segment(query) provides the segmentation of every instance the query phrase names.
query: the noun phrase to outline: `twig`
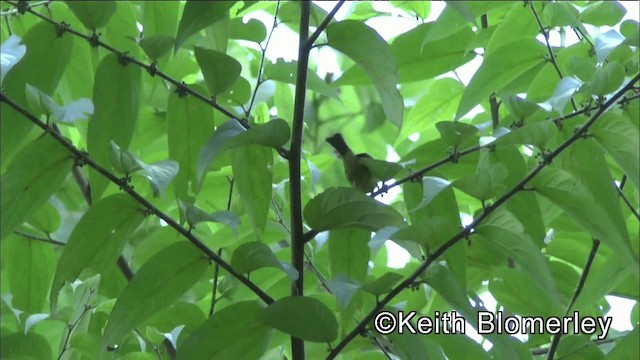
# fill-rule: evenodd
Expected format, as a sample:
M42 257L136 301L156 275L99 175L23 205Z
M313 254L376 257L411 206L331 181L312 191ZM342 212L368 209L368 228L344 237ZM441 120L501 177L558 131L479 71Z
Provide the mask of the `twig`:
M280 0L278 0L276 4L276 8L274 13L273 24L265 43L265 45L263 48L259 43L261 50L261 58L257 76L256 81L256 85L251 99L248 107L245 111L245 115L249 118L257 93L259 88L264 82L262 78L263 73L264 69L264 63L266 54L272 35L274 31L277 26L277 18L280 4Z
M47 1L33 2L28 4L29 8L34 8L42 6L47 6L50 2L51 4L52 0L45 0ZM13 8L5 11L0 12L0 16L5 16L12 15L20 12L17 8Z
M543 35L545 39L546 46L549 54L549 58L561 80L563 77L562 73L558 65L554 54L549 41L549 31L545 29L535 8L535 4L530 0L526 2L528 2L532 10L534 16L539 27L540 31ZM577 106L572 96L570 100L574 111L577 111Z
M315 41L328 25L340 8L344 4L345 0L340 0L328 14L323 20L312 34L308 38L305 45L308 49L312 48Z
M299 274L297 280L292 283L291 294L303 296L304 284L304 249L302 209L301 166L301 156L304 121L304 111L307 83L307 74L309 55L309 50L307 45L311 1L302 1L301 6L299 33L299 46L295 92L291 145L288 153L289 160L290 202L291 220L290 224L292 233L292 264ZM295 337L291 337L292 356L294 360L303 360L305 357L303 340Z
M622 185L618 186L614 184L614 186L619 195L623 201L627 206L634 216L639 220L640 220L640 213L636 210L634 206L623 191L622 189Z
M63 242L59 241L49 238L45 238L30 234L19 230L15 230L14 233L19 236L26 239L38 241L47 243L59 246L64 246L67 245Z
M94 36L88 36L72 28L66 23L60 23L28 8L27 12L34 15L47 22L55 26L57 31L70 33L86 40L93 46L101 47L113 53L126 57L128 62L140 67L148 72L152 76L157 76L173 85L185 93L191 95L212 107L227 117L238 121L245 129L251 128L246 119L242 119L220 105L213 99L208 97L189 87L184 83L175 79L158 69L155 63L146 64L125 52L122 52L107 44ZM284 158L287 159L287 150L281 147L275 150ZM19 4L4 0L17 8Z
M587 278L596 255L600 244L600 240L594 238L592 244L592 248L578 283L575 290L572 298L569 304L565 313L565 317L567 315L575 303L582 290ZM556 351L560 341L562 335L560 331L553 336L551 345L547 354L547 360L553 360Z
M73 155L84 163L90 166L113 183L117 185L145 208L149 214L155 215L166 222L170 226L176 230L204 253L208 258L217 263L224 269L250 289L264 301L271 304L274 300L255 284L249 280L243 275L237 272L226 262L204 244L189 231L134 190L128 185L122 183L120 179L90 158L87 153L79 150L65 138L54 131L39 119L6 95L0 92L0 101L4 102L57 140L63 146L69 150Z
M523 190L525 185L573 143L582 138L584 134L602 114L607 109L611 106L640 79L640 74L636 74L633 79L614 95L605 103L581 126L572 135L553 151L549 153L545 161L541 163L530 172L508 192L499 198L492 204L484 208L483 212L474 219L469 225L465 227L440 247L430 254L410 276L404 280L383 298L352 331L348 333L330 353L327 359L334 359L347 345L352 340L359 334L363 332L368 324L373 320L377 313L402 291L407 288L434 262L450 248L461 240L470 235L473 229L489 216L494 211L517 193Z

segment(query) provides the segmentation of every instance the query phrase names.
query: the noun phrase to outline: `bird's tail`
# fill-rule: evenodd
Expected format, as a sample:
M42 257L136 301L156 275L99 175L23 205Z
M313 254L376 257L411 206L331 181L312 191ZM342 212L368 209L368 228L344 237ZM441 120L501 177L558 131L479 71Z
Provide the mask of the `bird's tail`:
M348 153L352 151L351 150L340 133L338 133L334 135L327 138L326 139L326 140L331 146L335 148L338 153L342 156L343 156Z

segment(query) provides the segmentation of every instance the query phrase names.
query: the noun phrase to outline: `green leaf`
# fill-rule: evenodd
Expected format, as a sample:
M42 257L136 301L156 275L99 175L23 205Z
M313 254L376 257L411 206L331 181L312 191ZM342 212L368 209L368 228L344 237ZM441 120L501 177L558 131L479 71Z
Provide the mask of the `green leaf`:
M308 202L304 209L304 216L309 226L318 231L355 227L366 230L375 231L387 226L404 227L404 219L394 208L385 205L352 188L341 187L328 189Z
M470 139L473 139L474 135L478 133L479 129L475 126L467 123L447 121L441 121L436 124L436 127L441 136L442 141L456 149L465 144L468 144Z
M141 71L139 67L133 65L123 66L120 62L117 54L107 54L97 67L95 79L93 101L95 108L94 118L89 123L87 135L87 145L89 154L94 161L103 166L108 164L109 143L112 139L120 148L127 149L132 139L137 120L141 81ZM96 201L100 198L109 181L96 171L91 169L89 173L92 199Z
M216 312L187 338L178 349L176 360L209 359L238 359L259 360L267 349L271 339L272 329L266 325L260 315L264 306L256 301L245 301L232 304Z
M23 44L21 44L21 38L15 35L12 35L1 45L2 49L3 59L0 65L0 85L4 79L6 75L24 56L26 52L26 46Z
M372 281L365 284L362 288L363 291L367 292L376 296L383 295L390 292L396 285L399 282L403 279L403 276L397 273L391 272L387 272L382 276Z
M69 8L88 30L95 30L104 27L108 23L110 18L114 15L117 9L117 5L115 1L101 1L99 6L96 6L95 2L89 1L64 1Z
M437 79L428 87L428 91L418 99L415 105L411 110L405 122L403 123L401 133L397 141L398 142L406 138L414 133L422 133L427 130L431 130L433 125L440 121L453 118L455 114L456 107L464 90L464 86L459 82L450 78Z
M46 202L64 181L71 168L73 161L67 150L63 147L51 136L45 135L25 146L15 157L1 178L1 208L2 216L0 222L0 239L4 238L13 231Z
M347 309L349 307L352 297L357 293L361 286L361 284L342 273L341 273L328 280L327 279L327 284L332 294L334 294L336 298L338 305L341 310Z
M130 174L140 169L141 169L140 162L135 155L128 151L121 149L115 142L111 141L109 143L109 151L108 156L109 162L118 173L123 174Z
M8 334L4 331L0 339L3 345L0 349L0 356L4 359L40 359L44 360L53 359L53 354L48 339L41 335L33 332L25 333L20 332Z
M273 162L273 155L271 149L254 145L236 148L231 155L232 168L235 181L244 208L248 214L257 236L264 231L271 200L273 176L271 169Z
M53 26L45 22L39 22L26 32L21 42L27 47L25 56L7 74L3 65L2 76L5 76L2 85L7 95L21 106L28 107L25 91L25 85L29 84L49 95L53 95L68 64L73 50L74 38L68 34L58 37ZM20 148L20 146L27 137L28 132L33 128L33 124L12 108L2 104L2 120L0 124L0 163L7 164ZM3 59L8 55L3 46Z
M528 144L533 145L539 148L547 148L547 146L556 136L558 129L557 125L552 121L543 121L532 123L528 123L521 127L516 129L501 137L496 142L496 144L501 144L508 145L519 144L523 145Z
M388 119L398 126L402 125L403 110L404 106L403 100L396 86L398 82L397 67L395 58L388 44L372 29L360 21L346 20L327 26L328 45L350 57L353 61L364 69L371 79L381 99L383 107Z
M485 56L483 63L470 81L464 92L456 113L455 120L458 120L470 111L483 100L487 99L491 93L498 91L528 71L545 62L546 50L544 46L534 39L520 39L515 41L504 44Z
M187 242L179 242L167 247L146 262L140 269L119 296L109 317L103 340L103 349L108 345L120 344L123 338L137 326L155 313L161 311L174 303L202 277L209 265L209 260L198 248Z
M337 338L338 332L338 323L332 311L323 303L313 298L302 296L289 296L276 301L263 310L260 315L264 317L266 324L287 334L306 341L320 343L331 342Z
M160 196L171 181L177 174L179 171L179 164L174 161L168 160L166 161L161 161L150 164L146 164L141 161L139 161L143 174L149 181L152 187L153 193L155 197Z
M629 267L637 269L637 259L634 259L630 248L627 230L619 229L613 214L613 208L603 208L603 204L599 204L591 193L570 173L564 170L553 168L545 168L531 181L535 191L549 199L586 230L594 237L609 245L618 253L619 261L624 261ZM606 185L613 190L613 182ZM589 168L595 168L590 162ZM602 188L597 191L609 191ZM620 211L619 207L616 212Z
M376 179L382 181L386 181L393 178L397 174L404 169L403 166L393 162L389 162L365 157L360 159L362 164L364 164L369 170L372 176Z
M240 222L239 218L231 211L220 211L211 213L207 213L201 209L190 203L180 202L181 207L184 208L186 219L190 226L194 226L202 222L216 222L224 224L232 229L237 234L237 229Z
M593 94L601 97L602 96L609 94L615 91L623 84L625 76L625 69L619 62L610 62L605 66L598 67L594 77L590 84L589 84Z
M52 233L57 230L60 225L60 215L57 210L50 202L46 202L37 210L31 214L27 221L30 225L46 234Z
M153 61L157 60L161 58L169 52L173 46L175 40L172 36L164 35L154 35L152 36L143 38L139 42L140 46L148 57Z
M603 63L610 53L616 48L625 40L623 36L615 30L612 29L595 37L595 46L594 44L597 59L599 63Z
M277 259L275 255L269 247L269 246L262 242L257 241L242 244L234 251L231 261L231 266L240 273L247 274L255 270L266 267L271 267L279 269L283 271L288 275L290 279L294 281L298 279L298 273L292 266Z
M625 118L612 112L607 112L601 116L596 123L592 131L592 135L598 142L613 158L623 170L626 175L634 184L636 189L640 188L640 145L637 140L640 136L638 128Z
M98 273L104 272L114 265L124 246L127 239L131 233L144 219L144 212L138 203L126 194L116 194L107 197L97 202L87 211L74 228L61 255L51 289L50 296L52 311L56 308L58 293L66 281L74 281L84 268L91 268Z
M174 93L169 96L167 112L167 132L169 157L179 163L179 171L174 180L174 188L177 198L184 201L192 194L197 193L199 180L197 168L199 154L207 140L214 130L214 114L210 106L192 96L182 97Z
M542 316L546 317L559 316L562 312L561 304L548 301L540 301L536 295L542 293L546 294L545 289L540 286L528 273L521 270L506 268L496 268L492 270L492 277L489 281L489 290L496 300L510 312L525 316Z
M28 84L25 85L26 96L27 102L32 112L36 115L45 115L49 116L53 113L57 106L56 102L49 96L37 88Z
M574 55L570 59L566 67L569 73L570 74L575 75L578 79L584 83L588 82L592 80L596 72L596 68L595 59L589 59Z
M289 139L290 133L289 126L287 122L281 119L275 119L263 124L256 125L247 130L235 119L231 119L217 128L202 149L198 161L198 177L202 182L202 177L207 168L219 154L229 149L255 144L276 148L286 144Z
M370 238L370 232L359 229L342 229L340 230L334 230L330 232L328 241L329 251L329 262L331 273L334 278L341 274L346 277L361 283L365 281L367 275L370 256L370 250L368 246Z
M237 1L226 1L206 2L190 0L186 2L178 28L174 50L175 53L188 38L218 21L227 17L229 10Z
M242 18L231 19L229 26L229 37L233 39L238 39L256 42L256 43L260 43L266 38L267 34L266 28L264 24L260 21L256 19L250 19L245 23Z
M507 168L502 164L493 164L495 165L486 166L479 168L476 174L459 179L453 182L453 186L474 197L480 200L485 201L502 193L505 188L504 180L506 179L508 172Z
M618 2L602 1L589 6L582 11L579 17L585 23L597 26L615 26L620 22L627 12L624 6Z
M295 85L297 78L297 61L287 62L279 57L275 63L267 62L264 67L264 75L265 79L273 80ZM309 69L307 72L307 88L318 93L328 97L335 98L338 94L337 90L333 88L319 77L316 73Z
M240 76L242 68L239 62L232 57L222 52L195 46L194 51L196 59L201 69L208 88L211 94L215 96L230 89L235 82Z
M31 314L42 313L56 266L56 254L54 248L49 244L15 236L14 235L2 241L7 243L3 249L4 255L9 259L15 259L4 264L8 275L9 290L12 296L11 303L13 307Z
M620 340L616 341L616 345L607 355L604 359L631 359L640 358L640 353L637 340L639 335L639 330L637 326Z

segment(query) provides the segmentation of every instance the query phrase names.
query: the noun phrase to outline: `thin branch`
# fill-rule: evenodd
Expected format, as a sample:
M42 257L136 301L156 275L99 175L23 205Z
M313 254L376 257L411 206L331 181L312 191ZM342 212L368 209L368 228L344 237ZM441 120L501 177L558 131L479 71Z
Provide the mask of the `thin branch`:
M32 122L50 135L71 152L79 161L90 166L113 183L117 185L145 208L148 213L155 215L163 220L204 253L208 258L217 263L224 269L250 289L264 301L271 304L274 300L255 284L249 280L243 275L235 271L232 267L197 238L187 229L182 226L172 218L154 205L120 179L90 158L88 154L78 149L64 137L54 131L39 119L6 95L0 92L0 100L14 109L24 117Z
M47 6L50 2L51 4L52 0L45 0L47 1L33 2L28 4L29 8L34 8L42 6ZM0 11L0 16L4 16L13 15L21 12L18 8L15 8L4 11Z
M549 41L549 31L545 29L536 10L533 2L530 0L528 2L532 10L534 16L539 27L540 31L543 35L545 39L546 46L549 54L549 58L561 80L563 77L562 73L558 65L554 54ZM574 111L577 111L577 106L572 96L570 100Z
M600 244L599 240L594 238L592 244L592 248L578 283L575 290L572 298L569 304L565 313L565 317L567 315L575 303L583 288L598 250ZM553 360L556 351L560 341L562 335L560 331L553 336L551 345L547 354L547 360Z
M429 255L412 274L398 285L379 302L352 331L348 333L330 353L327 359L334 359L357 335L362 333L375 317L378 312L400 293L411 285L426 269L449 249L463 239L471 235L472 230L476 227L492 213L503 204L517 193L523 190L526 184L530 181L541 171L573 143L584 136L586 132L600 116L640 79L640 74L636 74L636 76L606 102L581 126L575 131L573 135L566 140L557 148L548 154L544 161L537 166L529 173L508 192L499 198L492 204L486 207L469 225L465 227L445 243Z
M618 194L634 216L639 220L640 220L640 213L636 210L634 206L623 191L621 186L614 185Z
M290 224L292 233L291 246L292 265L298 272L298 278L292 283L291 294L302 296L304 291L304 239L302 211L301 166L301 157L304 122L304 112L307 84L307 75L309 55L309 50L306 45L309 31L310 1L302 1L301 8L299 30L299 45L294 104L291 144L288 154L289 160L290 202L291 219ZM294 360L303 360L305 357L303 340L295 337L291 337L292 356Z
M262 78L263 73L264 69L264 63L266 56L266 52L268 48L272 35L274 31L277 26L277 18L279 10L280 4L280 0L278 0L276 4L276 8L274 14L273 23L272 28L266 40L264 48L260 44L261 52L261 58L257 76L255 88L251 99L248 107L245 111L246 116L249 117L257 94L259 88L264 82Z
M305 46L306 48L311 49L315 41L328 25L340 8L344 4L345 0L340 0L328 14L319 25L316 29L307 40Z
M145 70L152 76L157 76L178 88L181 92L191 95L212 107L227 117L238 121L245 129L251 128L246 119L241 118L231 112L220 105L213 99L208 97L189 87L183 82L177 80L158 69L156 63L146 64L130 55L126 52L122 52L102 41L94 35L90 36L84 34L72 28L65 22L60 23L31 9L25 11L55 26L57 31L61 34L66 32L83 39L89 42L91 46L103 48L118 55L126 62L135 64ZM287 158L287 150L281 147L276 150L283 158ZM17 8L19 4L4 0Z
M20 230L15 230L14 233L19 236L26 239L38 241L51 244L53 245L62 246L67 245L63 242L59 241L49 238L40 237Z

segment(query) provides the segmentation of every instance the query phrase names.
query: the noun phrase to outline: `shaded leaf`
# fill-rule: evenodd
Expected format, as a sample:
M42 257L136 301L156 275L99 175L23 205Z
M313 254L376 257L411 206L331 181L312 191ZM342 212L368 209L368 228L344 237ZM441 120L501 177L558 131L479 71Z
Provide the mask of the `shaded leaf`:
M187 221L192 227L202 222L216 222L224 224L232 229L236 234L238 225L241 223L239 219L232 211L222 211L207 213L201 209L190 203L180 202L181 207L184 209Z
M171 36L165 35L154 35L152 36L144 38L139 41L140 46L148 57L152 60L157 60L161 58L169 52L175 43L175 39Z
M199 31L202 30L220 20L225 19L229 10L237 1L223 1L207 2L190 0L186 2L178 28L174 50L175 53L183 44L186 40Z
M207 49L200 47L194 47L195 56L203 74L207 86L211 94L215 96L231 88L234 83L240 76L242 68L239 62L227 54L215 50Z
M231 163L236 186L242 201L243 206L247 213L257 236L265 229L270 204L272 197L272 191L273 173L271 169L273 162L273 155L271 149L255 145L250 145L235 149L231 155Z
M69 8L88 30L95 30L104 27L108 23L110 18L114 15L117 9L117 5L115 1L101 1L98 7L93 1L73 1L64 1Z
M473 175L453 181L453 186L478 199L484 201L500 194L505 188L504 180L506 179L508 172L507 168L502 164L496 164L479 168L477 172Z
M336 339L338 334L338 323L332 311L320 301L313 298L302 296L290 296L278 300L261 311L261 316L264 317L266 324L285 333L306 341L319 343L330 342Z
M346 20L328 26L326 31L329 45L348 56L357 64L362 67L371 79L381 99L383 107L388 119L398 126L402 125L403 110L404 106L402 98L396 86L398 82L397 65L393 54L388 44L372 29L360 21ZM371 57L372 53L377 55Z
M394 208L384 205L353 188L342 187L328 189L308 202L304 209L304 216L309 226L318 231L354 227L372 231L378 230L386 226L402 227L404 223L403 217Z
M462 145L466 144L479 130L476 126L467 123L447 121L437 122L436 127L440 134L443 141L448 145L457 149Z
M298 272L291 266L278 260L268 245L259 241L255 241L242 244L234 251L231 261L231 266L240 273L247 274L255 270L266 267L271 267L283 270L294 282L299 277Z
M363 291L370 293L376 296L383 295L390 292L396 285L399 282L403 279L403 276L397 273L391 272L387 272L382 276L372 281L365 284L362 288Z
M52 310L56 308L58 293L65 281L74 281L80 274L83 269L90 268L100 274L114 265L123 248L128 237L131 233L144 219L144 213L137 202L125 194L116 194L107 197L97 202L87 211L74 228L61 255L51 289L50 298Z
M70 171L73 161L67 150L63 147L53 138L47 135L41 137L24 147L15 157L1 178L1 209L2 215L0 223L0 239L11 233L35 211L43 205L60 186Z
M179 242L167 247L146 262L140 269L119 296L109 317L103 340L103 349L108 345L119 344L126 335L137 326L155 313L164 309L171 305L200 279L209 265L209 260L199 249L187 242Z
M370 251L368 244L370 239L370 232L359 229L342 229L330 231L328 244L329 250L329 267L334 278L341 275L353 280L361 283L365 281L369 269Z
M611 93L615 91L623 84L625 76L625 69L619 62L610 62L607 64L597 68L593 79L589 85L591 90L594 95L603 96Z

